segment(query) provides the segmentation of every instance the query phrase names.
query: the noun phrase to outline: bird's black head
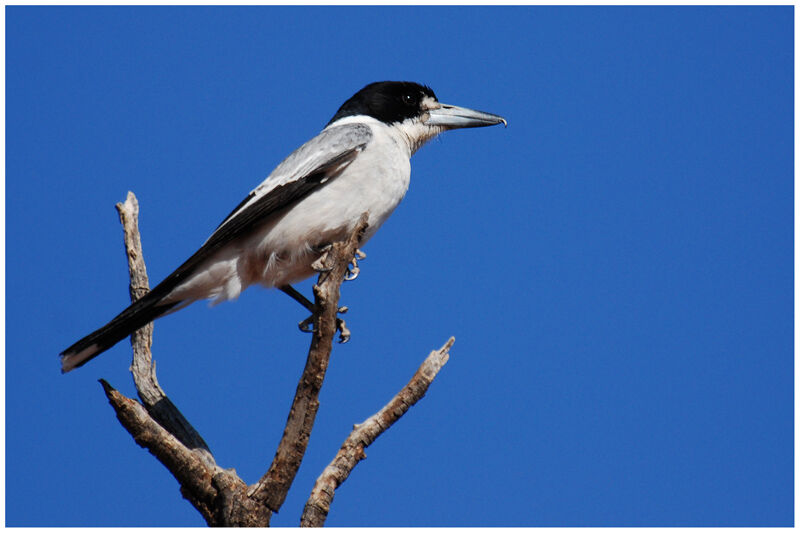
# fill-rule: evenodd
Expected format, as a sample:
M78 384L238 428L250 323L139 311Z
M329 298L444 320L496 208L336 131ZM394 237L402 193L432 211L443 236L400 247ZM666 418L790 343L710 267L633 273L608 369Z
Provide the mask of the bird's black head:
M412 82L383 81L372 83L366 86L345 102L340 108L328 124L345 117L359 115L370 116L387 124L402 122L407 119L417 117L424 113L425 109L422 104L425 99L437 100L433 91L428 87Z

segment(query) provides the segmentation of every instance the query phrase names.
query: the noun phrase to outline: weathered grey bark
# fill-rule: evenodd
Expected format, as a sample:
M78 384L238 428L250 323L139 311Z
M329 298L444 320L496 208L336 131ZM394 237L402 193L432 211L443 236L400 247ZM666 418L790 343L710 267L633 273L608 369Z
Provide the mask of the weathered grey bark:
M217 466L207 444L166 395L158 383L151 351L153 328L154 324L150 323L131 334L133 357L130 368L139 397L147 411L156 421L190 449L195 450L198 455L210 467ZM123 227L125 248L128 261L130 280L129 292L132 301L137 300L149 292L149 282L143 255L138 223L139 206L135 195L129 191L125 202L115 204Z
M366 458L365 449L398 420L418 401L422 398L435 377L449 358L449 351L455 340L452 336L442 348L432 351L416 372L407 385L397 393L391 401L378 412L362 423L355 425L353 430L347 438L333 460L324 470L317 480L306 504L300 522L301 527L322 527L327 517L336 490L349 476L353 469L362 459Z
M319 261L321 269L318 282L313 288L317 317L307 361L304 371L298 384L283 435L270 468L252 488L249 493L252 498L263 502L273 511L278 511L284 502L305 453L319 406L318 398L328 365L334 336L337 330L337 317L341 283L348 269L348 265L354 256L367 225L367 213L362 216L355 230L344 243L336 243Z
M333 339L337 330L346 331L344 324L337 317L340 288L367 224L366 213L346 241L335 243L320 261L321 273L314 287L315 309L313 316L314 331L305 369L300 379L284 432L271 466L258 482L250 486L240 479L233 469L227 470L217 465L206 443L170 400L158 383L151 351L153 324L137 330L131 337L134 355L131 370L141 403L122 395L104 380L100 380L106 395L120 422L139 445L147 449L169 470L180 484L182 494L201 514L210 526L268 526L273 511L277 511L283 503L304 456L319 404L318 397L329 361ZM421 398L433 378L447 359L452 338L443 348L431 354L409 384L379 413L357 428L373 427L373 418L382 416L378 431L370 430L358 437L362 450ZM149 289L138 229L138 202L130 191L126 201L116 205L124 231L131 280L130 291L132 300L142 297ZM358 461L349 466L345 475L330 475L328 467L317 483L335 483L326 502L324 496L314 499L319 492L316 486L303 517L304 521L315 520L322 525L337 485L341 484ZM311 506L319 512L312 516Z
M209 466L201 456L188 448L154 419L140 403L126 397L117 391L104 380L100 380L109 401L116 413L118 419L138 444L152 453L173 475L180 484L182 494L201 514L210 526L268 526L271 513L267 508L255 504L242 496L246 491L246 484L232 471L226 471L217 466Z

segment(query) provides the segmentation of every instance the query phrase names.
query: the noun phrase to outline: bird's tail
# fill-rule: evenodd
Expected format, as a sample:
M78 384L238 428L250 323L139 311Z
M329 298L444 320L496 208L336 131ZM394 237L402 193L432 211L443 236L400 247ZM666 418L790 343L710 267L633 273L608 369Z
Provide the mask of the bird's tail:
M161 303L162 296L154 290L132 304L104 326L78 341L60 354L63 374L81 366L93 358L110 348L133 332L172 310L183 302Z

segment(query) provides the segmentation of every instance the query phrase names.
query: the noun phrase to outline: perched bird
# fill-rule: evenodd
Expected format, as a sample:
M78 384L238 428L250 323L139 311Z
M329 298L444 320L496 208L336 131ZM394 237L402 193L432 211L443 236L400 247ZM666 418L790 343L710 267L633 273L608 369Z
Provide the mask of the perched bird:
M385 81L367 85L344 103L322 131L291 154L227 216L198 251L146 295L133 303L104 326L75 343L61 353L62 372L67 372L84 364L151 321L202 299L218 302L237 298L241 291L253 284L279 288L313 311L313 305L290 285L315 274L312 266L329 244L345 238L354 228L362 213L369 212L368 225L361 244L369 239L391 214L405 195L410 181L410 157L426 142L440 133L451 129L506 124L506 119L496 115L440 103L431 88L416 83Z

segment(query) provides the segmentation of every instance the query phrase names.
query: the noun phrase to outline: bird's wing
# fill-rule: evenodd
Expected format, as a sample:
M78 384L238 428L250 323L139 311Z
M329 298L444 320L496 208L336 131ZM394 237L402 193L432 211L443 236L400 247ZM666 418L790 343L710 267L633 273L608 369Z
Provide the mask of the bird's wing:
M328 128L293 152L225 218L200 249L196 252L152 291L164 295L178 285L206 259L225 245L255 230L273 214L296 203L313 191L335 178L351 163L370 141L372 134L368 126L361 124L354 124Z
M273 211L285 207L340 173L368 143L372 136L371 128L363 124L351 124L326 129L293 152L223 220L215 231L209 238L209 242L229 223L235 224L240 216L245 216L252 209Z
M356 158L359 152L365 148L372 136L370 128L365 125L354 124L328 128L287 157L264 182L255 189L220 225L198 251L141 299L137 300L103 327L80 340L61 353L63 373L80 366L112 346L136 329L167 313L180 307L183 302L163 300L171 291L194 272L199 265L222 247L258 228L261 223L277 212L296 203L313 191L334 179Z

